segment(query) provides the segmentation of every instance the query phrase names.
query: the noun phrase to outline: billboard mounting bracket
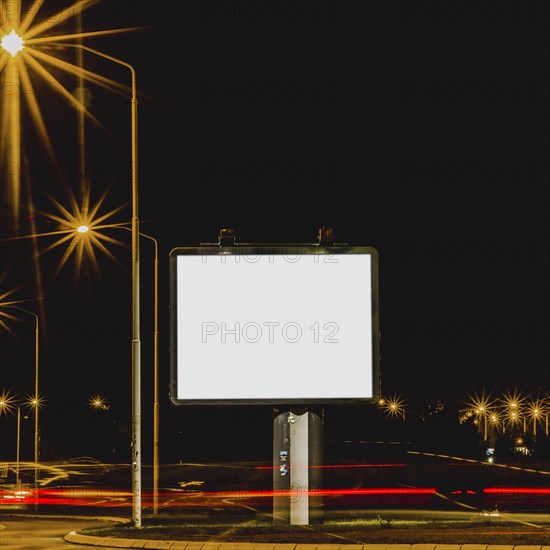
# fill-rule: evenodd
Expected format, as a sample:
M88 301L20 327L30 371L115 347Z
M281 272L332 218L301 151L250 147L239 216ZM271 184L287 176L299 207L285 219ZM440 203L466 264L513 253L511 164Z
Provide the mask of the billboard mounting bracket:
M218 234L218 246L235 246L235 238L236 238L234 229L226 228L221 228Z
M333 228L323 226L319 229L318 238L318 246L327 246L335 244L335 239L334 235Z

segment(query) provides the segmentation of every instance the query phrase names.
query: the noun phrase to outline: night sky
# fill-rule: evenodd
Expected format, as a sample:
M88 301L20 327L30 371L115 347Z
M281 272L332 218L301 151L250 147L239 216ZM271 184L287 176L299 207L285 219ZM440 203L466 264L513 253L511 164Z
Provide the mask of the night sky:
M337 242L375 247L379 254L382 393L411 400L467 399L468 394L547 391L550 387L549 351L549 54L550 4L542 1L497 2L291 1L116 1L94 4L82 13L83 31L136 27L140 30L84 39L84 44L132 64L138 77L139 211L141 231L159 240L159 342L161 415L164 437L177 446L180 437L203 443L195 423L224 426L224 410L194 411L177 409L169 402L168 254L173 248L217 241L219 228L234 228L238 242L316 242L320 226L333 227ZM125 244L112 248L119 263L98 252L99 274L85 266L76 277L73 257L56 273L64 246L48 251L51 236L34 241L43 253L38 264L32 260L31 240L3 244L1 294L15 288L9 299L30 300L20 305L41 314L40 385L46 398L44 438L58 441L75 419L82 419L90 395L102 394L115 410L125 410L130 399L131 295L130 232L110 229L109 234ZM56 210L48 196L68 206L67 189L79 197L77 116L67 101L36 76L36 94L57 160L53 166L22 98L22 181L19 235L54 231L57 224L42 213ZM130 141L130 100L122 89L114 93L87 83L91 98L89 110L105 128L85 122L87 174L93 204L106 193L100 212L116 210L107 223L123 223L131 220ZM9 324L15 335L2 331L0 385L21 396L32 392L34 358L32 317L17 314L23 321ZM153 246L146 238L141 244L143 419L146 434L151 430L153 317ZM114 63L86 54L84 67L129 86L130 72ZM231 418L241 427L270 418L270 408L261 408L260 416L233 410ZM14 237L13 226L5 222L11 210L10 199L2 194L3 238ZM75 32L74 16L47 33ZM67 3L45 1L44 17ZM77 85L74 77L55 72L70 90ZM66 48L55 55L74 63L75 51Z

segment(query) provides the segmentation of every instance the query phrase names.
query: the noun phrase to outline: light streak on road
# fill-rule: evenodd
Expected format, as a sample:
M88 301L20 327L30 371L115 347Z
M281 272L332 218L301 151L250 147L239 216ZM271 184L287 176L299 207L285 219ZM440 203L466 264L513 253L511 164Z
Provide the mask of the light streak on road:
M451 460L469 463L477 465L488 466L490 465L484 460L479 460L447 455L433 453L414 451L407 451L408 454L412 454L424 456L429 456L438 458L451 459ZM544 475L550 475L550 471L546 470L537 470L530 468L526 468L519 466L505 464L496 462L492 462L489 467L493 467L514 470L518 471L534 473Z

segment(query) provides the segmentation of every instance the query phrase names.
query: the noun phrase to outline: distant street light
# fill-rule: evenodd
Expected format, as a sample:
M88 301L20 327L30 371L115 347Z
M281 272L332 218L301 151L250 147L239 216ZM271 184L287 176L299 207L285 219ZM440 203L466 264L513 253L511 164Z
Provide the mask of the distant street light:
M385 414L389 417L400 417L405 421L405 400L399 396L395 395L385 399L381 397L378 401L378 405L384 409Z
M488 440L487 439L487 408L482 405L480 405L476 410L476 414L478 414L480 418L480 429L482 424L484 424L484 441Z
M495 428L497 433L498 433L499 419L500 421L498 413L492 412L489 415L489 420L494 428Z
M519 416L517 412L515 411L511 411L509 415L510 422L512 426L513 426L517 424L519 420Z
M514 393L510 393L504 396L502 400L503 404L503 408L505 412L505 416L507 423L511 425L512 430L515 426L518 426L521 420L521 405L525 402L525 398L518 392L514 390Z
M8 394L7 392L3 392L0 396L0 416L9 412L15 407L17 407L17 424L16 447L16 467L15 471L16 479L16 485L19 485L19 473L20 451L20 405L15 403L15 399Z
M0 416L7 413L11 412L13 408L17 407L17 418L16 441L16 464L15 471L16 485L19 485L20 481L19 471L20 469L20 437L21 415L21 402L17 401L15 397L10 396L9 393L4 391L0 396ZM30 399L27 403L31 407L34 400Z
M102 443L108 447L108 452L114 464L116 460L116 450L117 446L116 441L115 427L116 423L116 416L114 413L107 422L111 425L107 433L100 429ZM89 407L97 411L99 415L102 415L111 408L107 401L99 394L90 397L88 401Z
M533 422L533 436L535 440L537 436L537 425L542 419L542 412L543 414L542 403L539 401L535 401L530 404L529 408L529 412Z
M94 396L92 396L89 401L90 408L91 407L96 409L107 410L110 408L102 397L98 395Z
M490 401L490 395L486 395L484 390L480 396L476 395L470 396L470 400L467 404L467 408L465 411L467 418L475 414L475 422L478 426L478 430L481 434L482 430L484 441L487 441L488 435L488 419L492 414L491 409L494 404L495 403Z

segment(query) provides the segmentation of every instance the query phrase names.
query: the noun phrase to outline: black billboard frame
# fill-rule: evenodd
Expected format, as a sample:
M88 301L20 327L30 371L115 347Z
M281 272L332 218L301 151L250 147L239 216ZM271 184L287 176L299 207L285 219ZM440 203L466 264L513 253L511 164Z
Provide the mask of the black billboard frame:
M301 406L316 405L320 406L336 404L348 405L377 403L381 397L380 356L380 344L381 340L379 294L379 261L378 252L374 247L343 244L334 242L332 229L322 227L319 232L319 239L317 243L237 243L233 229L220 229L218 243L201 243L195 246L174 247L169 254L169 357L170 369L169 399L172 405L179 407L199 406L248 405L275 406ZM233 256L238 254L254 256L260 254L287 255L309 254L326 255L367 254L371 255L371 301L372 383L373 397L345 398L264 399L262 398L240 399L177 399L177 392L177 350L177 258L181 255Z

